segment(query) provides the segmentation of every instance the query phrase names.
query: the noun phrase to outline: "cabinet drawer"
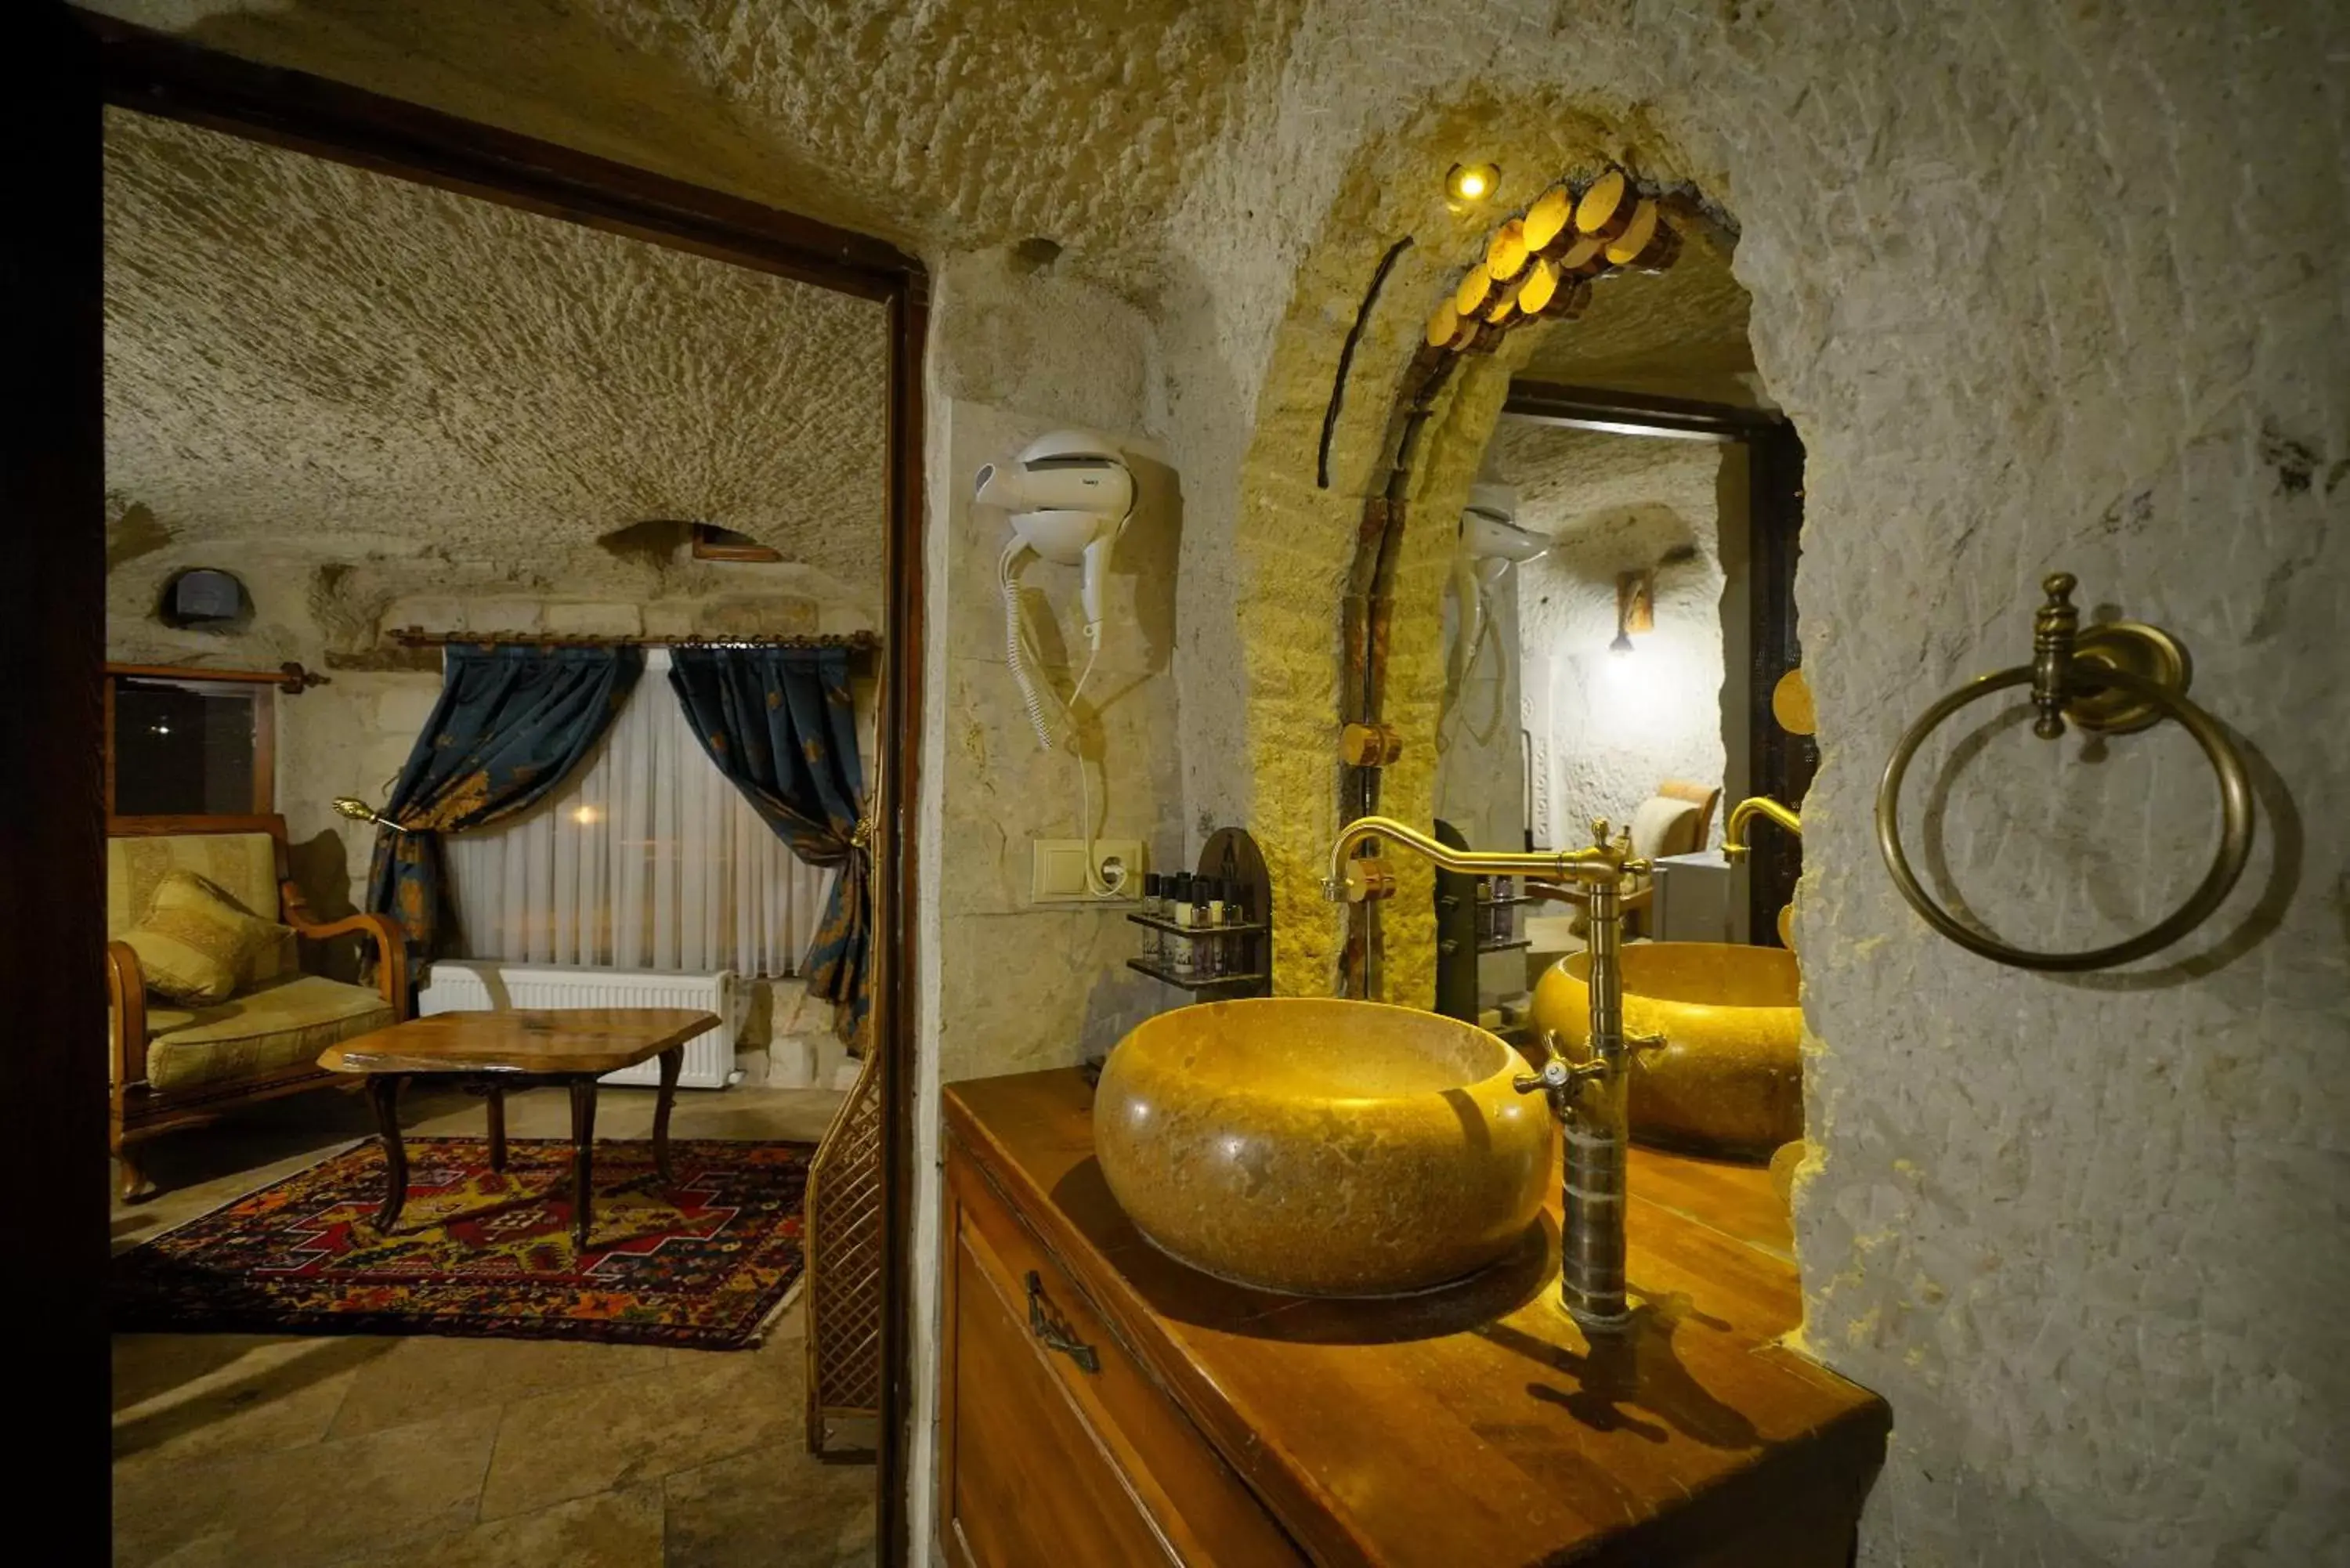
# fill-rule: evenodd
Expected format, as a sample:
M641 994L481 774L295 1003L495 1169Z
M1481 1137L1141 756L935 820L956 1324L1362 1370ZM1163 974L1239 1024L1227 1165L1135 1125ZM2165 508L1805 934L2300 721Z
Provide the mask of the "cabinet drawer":
M956 1241L957 1289L951 1334L956 1392L951 1437L952 1473L947 1478L951 1543L971 1568L1076 1568L1082 1563L1146 1568L1175 1563L1149 1519L1128 1490L1104 1449L1035 1354L1025 1323L985 1267L976 1265L968 1234Z
M981 1172L956 1159L949 1166L961 1240L956 1266L991 1276L993 1293L1013 1306L1031 1350L1089 1423L1180 1563L1200 1568L1295 1568L1306 1560L1228 1465L1110 1334L1096 1310ZM963 1280L958 1290L977 1286L977 1280Z

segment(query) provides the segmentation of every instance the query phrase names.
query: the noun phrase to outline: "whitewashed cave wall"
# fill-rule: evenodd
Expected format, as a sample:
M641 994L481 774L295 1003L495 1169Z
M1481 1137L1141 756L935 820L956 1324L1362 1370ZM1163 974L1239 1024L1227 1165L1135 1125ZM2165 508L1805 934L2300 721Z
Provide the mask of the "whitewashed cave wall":
M1822 1147L1797 1198L1809 1348L1891 1401L1898 1430L1863 1534L1868 1564L2301 1564L2345 1561L2350 1361L2340 1323L2350 1170L2344 919L2345 730L2336 630L2350 616L2344 164L2341 12L2309 3L2074 9L2006 1L1885 6L1313 6L1280 78L1174 220L1168 441L1190 492L1181 614L1187 798L1193 810L1244 817L1263 804L1262 679L1205 628L1274 595L1331 589L1344 553L1287 562L1274 541L1324 537L1308 434L1233 487L1260 430L1312 426L1363 283L1401 226L1419 232L1366 339L1340 451L1369 449L1412 329L1476 238L1433 204L1440 171L1466 148L1492 149L1521 200L1573 108L1617 126L1615 151L1700 183L1740 217L1758 365L1810 449L1799 603L1825 763L1811 796L1797 930L1806 966L1808 1121ZM1993 967L1932 936L1892 892L1870 838L1875 774L1908 720L1961 678L2022 659L2038 577L2057 566L2081 574L2085 601L2171 626L2194 647L2197 690L2255 754L2264 826L2246 882L2213 923L2169 954L2111 974L2064 979ZM2044 745L2006 725L1952 778L1933 828L1961 896L2015 940L2067 948L2106 940L2158 916L2199 875L2212 836L2210 787L2178 732ZM1296 681L1335 666L1335 639L1289 653ZM1360 191L1428 192L1414 221Z
M1035 255L993 250L951 256L937 271L926 375L929 596L922 775L916 1192L913 1523L917 1542L931 1541L937 1368L940 1087L961 1079L1075 1064L1105 1052L1139 1021L1179 999L1123 964L1138 950L1122 906L1031 902L1031 841L1079 836L1078 776L1066 753L1039 751L1007 661L997 565L1011 531L1003 513L972 503L975 472L1055 428L1087 428L1111 437L1137 475L1136 513L1113 554L1101 654L1085 695L1094 808L1100 836L1142 839L1149 865L1176 867L1185 852L1174 680L1175 574L1188 485L1150 435L1159 392L1155 353L1147 319L1130 306ZM1077 569L1026 558L1019 573L1045 666L1036 675L1066 697L1086 656Z
M1724 777L1721 524L1717 492L1722 448L1708 443L1549 429L1505 420L1496 438L1505 465L1522 471L1520 523L1558 541L1547 554L1518 567L1525 723L1533 741L1538 843L1581 844L1595 815L1620 825L1669 778L1721 786ZM1654 628L1631 635L1635 651L1620 656L1608 650L1617 630L1617 574L1653 570Z

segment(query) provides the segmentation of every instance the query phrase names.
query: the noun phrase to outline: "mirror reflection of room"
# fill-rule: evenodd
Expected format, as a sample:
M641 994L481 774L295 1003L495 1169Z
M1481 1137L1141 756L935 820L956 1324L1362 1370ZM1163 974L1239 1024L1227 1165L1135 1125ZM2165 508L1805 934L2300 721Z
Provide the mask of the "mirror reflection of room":
M1435 790L1438 836L1480 850L1573 849L1587 843L1595 819L1628 833L1631 853L1655 866L1626 900L1627 941L1783 945L1774 919L1754 932L1752 868L1723 850L1728 817L1738 802L1774 783L1752 744L1754 680L1795 644L1792 603L1758 586L1753 566L1758 528L1791 539L1796 516L1756 505L1754 441L1785 436L1745 346L1745 296L1711 254L1690 245L1671 272L1612 280L1608 316L1545 327L1486 446L1461 516L1443 606L1446 661ZM1536 982L1586 945L1588 920L1571 895L1507 876L1474 878L1473 978L1455 934L1440 952L1438 1008L1523 1038Z
M254 1389L241 1423L285 1432L258 1486L310 1523L307 1562L358 1549L377 1526L340 1507L340 1471L363 1468L378 1490L441 1486L453 1501L428 1522L462 1552L555 1511L639 1513L698 1562L749 1549L747 1518L781 1562L870 1561L877 1366L869 1322L812 1324L811 1253L825 1288L869 1293L880 1253L878 1207L808 1213L810 1176L829 1158L854 1192L875 1157L869 1137L826 1140L871 1113L869 838L880 710L889 333L880 302L215 131L114 109L106 118L109 1045L116 1161L117 1546L122 1562L161 1561L233 1499L202 1476L210 1452L172 1440L178 1413L218 1386Z

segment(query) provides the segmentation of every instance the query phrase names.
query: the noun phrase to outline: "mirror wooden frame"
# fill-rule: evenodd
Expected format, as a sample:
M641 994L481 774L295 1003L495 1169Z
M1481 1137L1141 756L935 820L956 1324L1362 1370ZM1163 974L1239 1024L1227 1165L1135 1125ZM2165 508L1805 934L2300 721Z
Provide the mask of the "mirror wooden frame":
M44 5L25 20L2 99L18 179L0 253L12 419L0 422L0 500L25 545L0 585L4 656L25 693L0 771L0 882L43 895L0 907L0 989L13 1013L0 1077L16 1133L4 1140L19 1190L50 1192L14 1238L43 1275L8 1303L70 1397L45 1418L46 1438L15 1480L58 1505L49 1516L65 1561L96 1560L104 1551L108 1417L97 1392L106 1385L105 1060L94 1047L105 1020L102 930L104 559L102 105L161 116L870 299L887 308L889 327L888 531L874 856L877 901L874 1035L883 1081L884 1371L876 1505L880 1563L907 1562L913 1017L911 1008L923 622L921 366L928 325L928 275L920 263L886 242L737 197L296 71L259 65L98 15ZM86 1522L64 1501L95 1494L102 1511Z

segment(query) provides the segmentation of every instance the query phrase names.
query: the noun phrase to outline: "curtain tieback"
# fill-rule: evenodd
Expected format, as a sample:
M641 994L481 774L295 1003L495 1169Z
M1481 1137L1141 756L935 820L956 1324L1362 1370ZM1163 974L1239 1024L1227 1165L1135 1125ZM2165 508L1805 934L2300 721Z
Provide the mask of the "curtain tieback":
M849 839L850 847L858 849L865 849L870 846L876 829L874 819L869 815L859 818L853 827Z

